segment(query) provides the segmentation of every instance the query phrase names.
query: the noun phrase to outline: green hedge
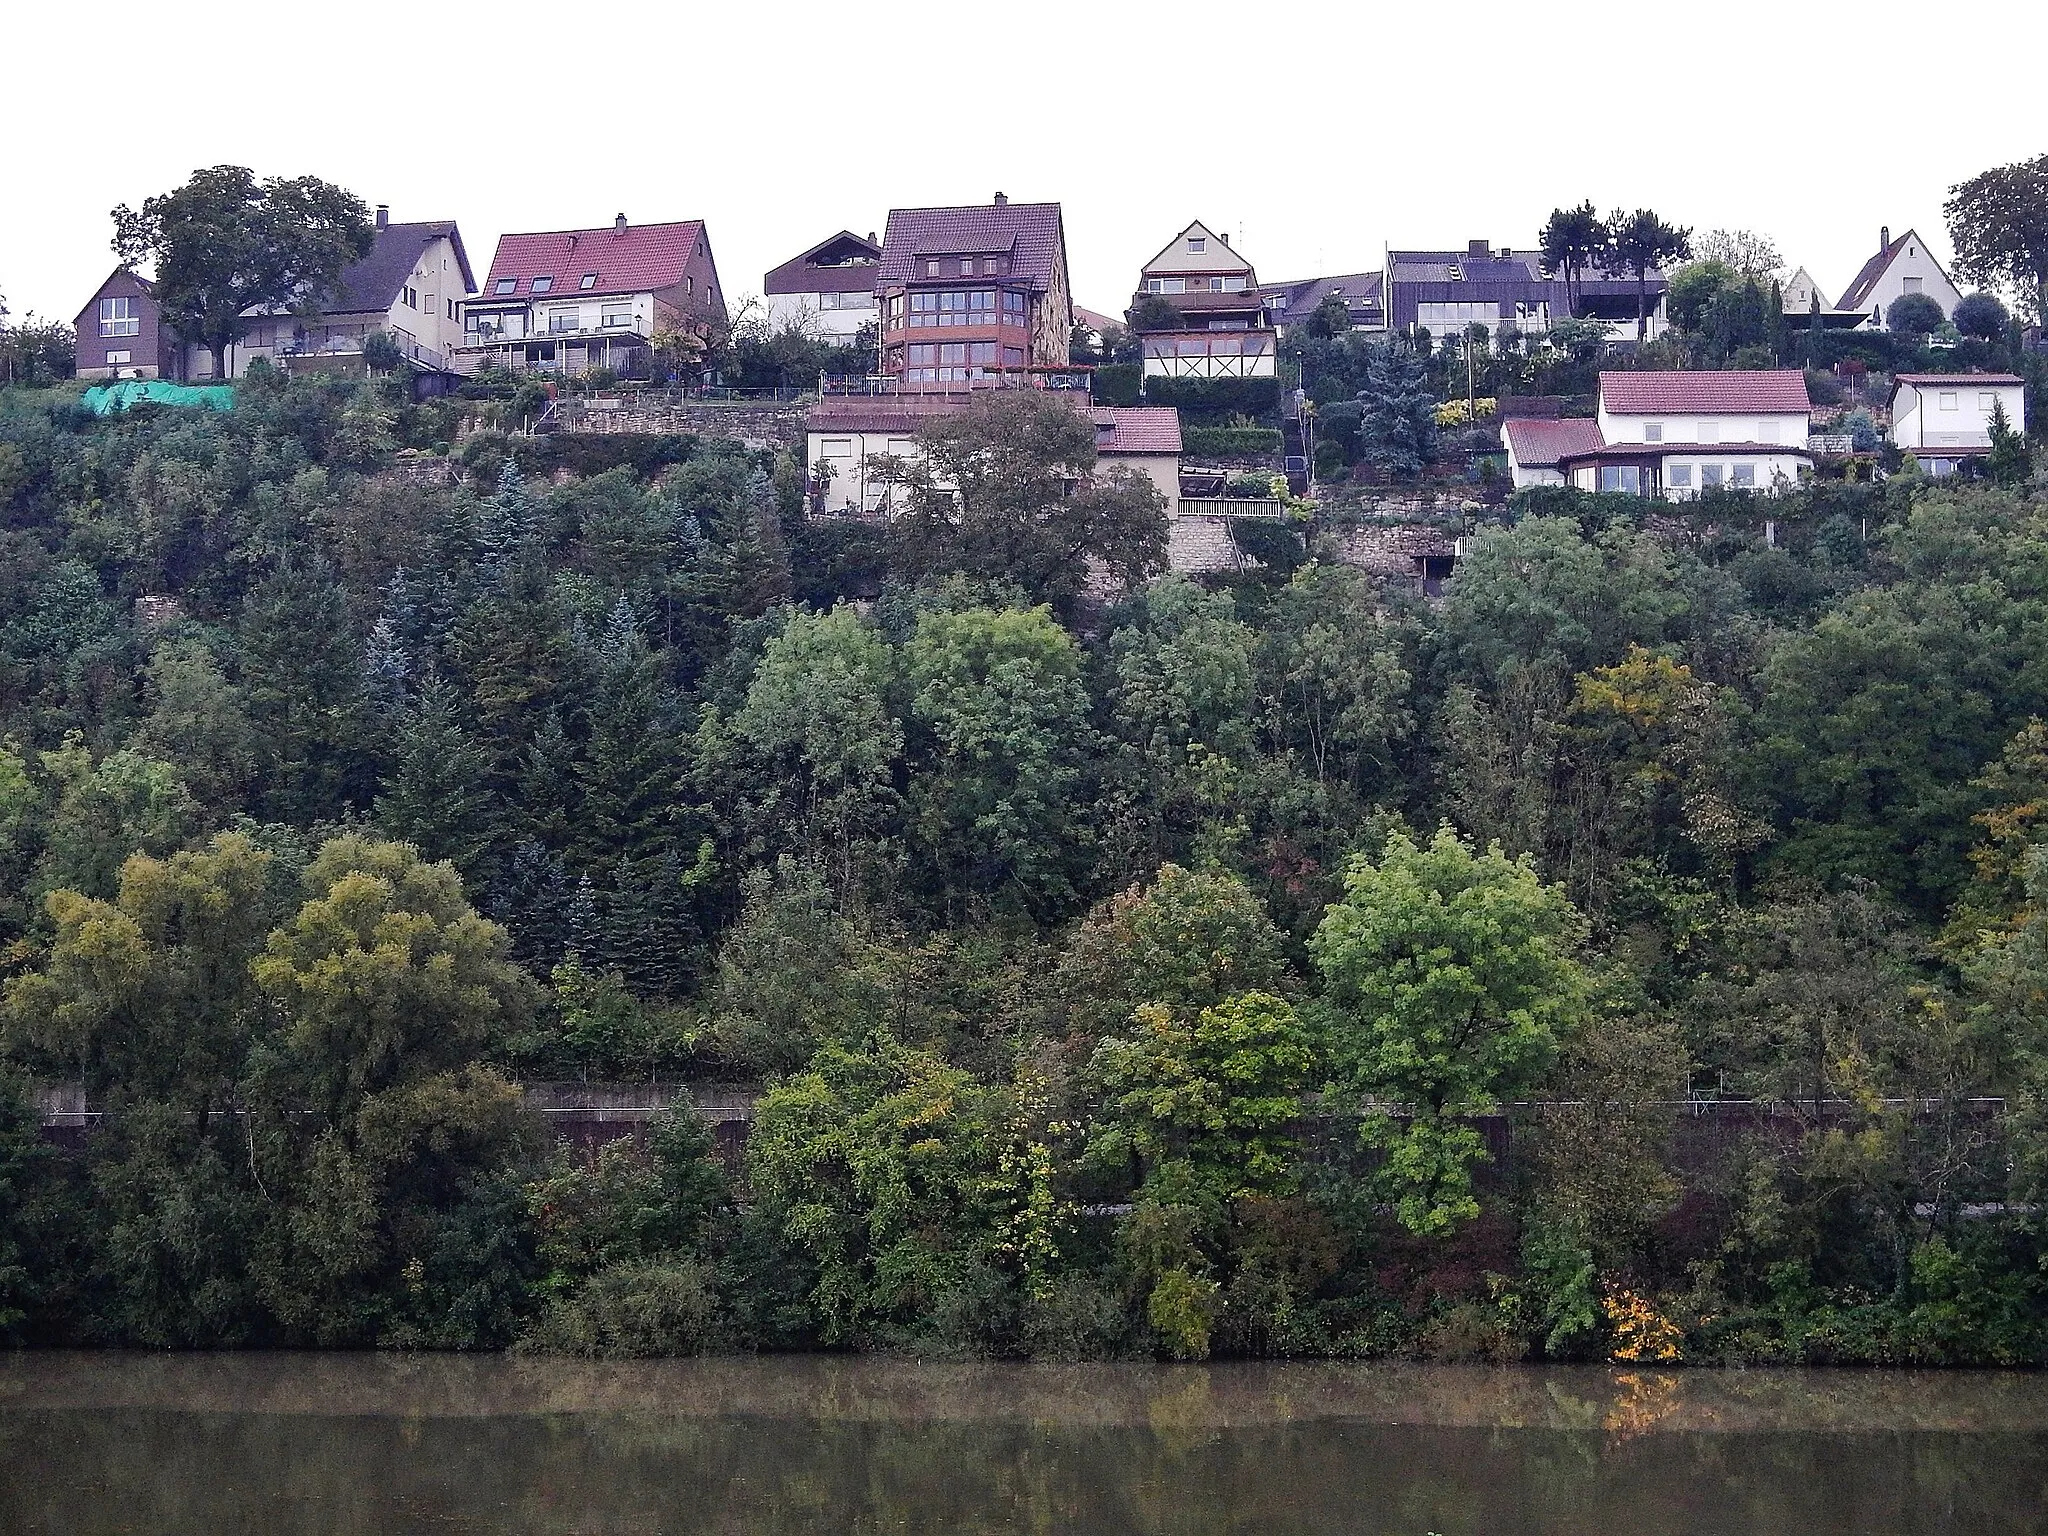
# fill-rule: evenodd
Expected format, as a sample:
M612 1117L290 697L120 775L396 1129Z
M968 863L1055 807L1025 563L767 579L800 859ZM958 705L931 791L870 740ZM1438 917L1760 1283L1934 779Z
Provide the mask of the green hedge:
M1274 455L1281 452L1283 439L1280 430L1260 427L1185 426L1182 433L1184 453L1193 456L1213 456L1244 457Z
M1139 404L1143 380L1141 366L1136 364L1114 364L1096 368L1093 380L1093 398L1096 403L1111 406L1135 406Z
M1277 411L1280 398L1280 382L1276 379L1180 379L1153 377L1145 380L1144 388L1147 404L1178 406L1196 424L1215 424L1232 415L1271 416Z

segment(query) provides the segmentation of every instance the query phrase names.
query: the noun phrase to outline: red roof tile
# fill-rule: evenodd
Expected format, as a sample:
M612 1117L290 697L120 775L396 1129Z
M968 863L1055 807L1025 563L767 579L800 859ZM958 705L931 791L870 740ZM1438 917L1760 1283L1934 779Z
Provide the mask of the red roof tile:
M1812 409L1802 371L1794 369L1748 371L1602 372L1599 377L1601 402L1610 414L1689 413L1806 413Z
M1511 444L1517 462L1524 467L1556 467L1565 456L1597 450L1603 442L1597 421L1589 419L1540 419L1518 418L1503 422L1502 431Z
M1183 447L1178 411L1171 407L1094 407L1092 416L1098 428L1097 450L1101 454L1179 454Z
M484 300L532 296L532 278L546 276L554 280L546 296L559 297L581 293L617 294L659 291L678 285L703 235L703 221L628 226L622 233L613 226L582 230L504 235L500 238L489 275L479 296ZM511 278L517 286L502 295L498 291L501 281ZM581 288L582 277L595 272L597 281L589 289Z
M1899 373L1894 376L1896 383L1918 386L1939 386L1945 384L2020 386L2026 382L2022 377L2008 373L1976 373L1954 374L1928 373Z

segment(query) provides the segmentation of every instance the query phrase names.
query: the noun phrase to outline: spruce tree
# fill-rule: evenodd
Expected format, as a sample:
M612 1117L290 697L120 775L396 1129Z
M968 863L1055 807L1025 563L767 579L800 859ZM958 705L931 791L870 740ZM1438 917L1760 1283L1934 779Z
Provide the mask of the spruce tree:
M651 852L662 836L670 814L677 771L674 736L658 668L629 605L621 598L614 608L598 650L597 678L591 705L589 742L579 772L583 801L576 829L576 849L587 861Z
M339 816L350 804L362 805L374 781L374 764L368 754L361 652L351 633L337 575L323 559L288 558L248 593L237 630L236 651L251 718L269 755L260 802L265 818L301 825Z
M488 785L489 757L461 726L462 707L453 688L437 673L429 672L397 724L393 771L375 802L378 822L391 837L414 844L425 859L451 861L467 878L477 875L495 831L496 805Z
M550 850L561 851L570 845L579 797L577 745L566 733L559 709L549 709L522 756L516 783L515 816L526 838Z
M1365 387L1358 396L1362 406L1361 437L1368 462L1390 474L1407 477L1420 473L1434 455L1436 438L1435 403L1428 388L1423 362L1404 342L1388 341L1371 348Z
M563 960L569 941L571 912L576 893L559 854L528 838L515 844L491 893L491 913L512 935L514 954L533 969L545 972Z

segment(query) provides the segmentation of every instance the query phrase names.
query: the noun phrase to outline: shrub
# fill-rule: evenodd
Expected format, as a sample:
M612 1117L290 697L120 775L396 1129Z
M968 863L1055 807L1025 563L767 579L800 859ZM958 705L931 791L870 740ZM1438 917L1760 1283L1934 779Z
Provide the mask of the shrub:
M1145 396L1149 403L1179 406L1185 416L1203 424L1219 423L1235 413L1254 417L1269 416L1279 408L1280 384L1275 378L1241 379L1177 379L1156 377L1145 380Z
M1957 306L1952 318L1956 327L1963 335L1989 341L1996 341L2005 335L2010 323L2010 316L2004 304L1993 294L1979 292L1968 295Z
M1282 447L1282 434L1274 428L1230 426L1192 426L1183 428L1183 452L1192 457L1217 456L1246 457L1278 454Z
M1097 368L1093 378L1093 397L1097 403L1114 406L1137 406L1140 402L1143 381L1141 365L1136 364L1112 364Z

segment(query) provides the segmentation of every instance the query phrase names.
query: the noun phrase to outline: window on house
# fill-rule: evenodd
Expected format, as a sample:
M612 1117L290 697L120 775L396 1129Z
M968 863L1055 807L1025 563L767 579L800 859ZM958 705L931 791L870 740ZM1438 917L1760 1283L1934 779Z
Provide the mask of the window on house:
M941 263L936 259L929 259L925 264L925 275L929 278L934 278L940 275Z
M1599 470L1598 485L1603 492L1641 495L1642 491L1642 480L1643 472L1639 466L1627 465L1602 465Z
M1025 362L1025 349L1005 346L1002 350L1003 362L1005 367L1022 367Z
M559 310L548 314L548 331L557 334L571 332L579 329L580 313L574 310Z
M976 342L970 344L968 361L972 364L980 366L995 366L997 359L998 348L995 342Z
M937 362L937 345L926 343L924 344L911 344L907 349L908 361L912 364L927 365Z
M594 272L583 274L580 283L580 289L586 291L594 288L598 279L598 274Z
M1649 422L1644 425L1644 442L1655 443L1663 441L1664 431L1662 422Z
M139 313L133 296L111 296L99 300L99 332L101 336L139 335Z
M603 309L601 317L601 326L606 329L631 327L634 319L634 311L630 305L624 306L607 306Z
M1180 277L1160 278L1160 287L1156 291L1166 294L1183 294L1186 290L1186 280Z
M1246 286L1246 278L1242 275L1227 275L1220 280L1224 292L1243 292Z
M1922 288L1922 279L1917 276L1905 276L1903 280L1903 291L1909 293L1919 292Z
M1210 291L1217 292L1223 291L1224 279L1219 274L1209 277L1208 284Z
M1187 252L1192 253L1203 253L1206 248L1206 242L1204 237L1187 237Z
M1755 467L1753 463L1739 463L1732 467L1732 484L1738 488L1753 488L1756 482Z
M1760 443L1777 443L1779 439L1779 422L1771 419L1760 419L1756 424L1756 434L1754 440Z
M1701 465L1700 470L1702 488L1719 488L1723 482L1723 470L1721 465Z
M1988 416L1993 412L1996 406L1996 395L1987 393L1979 395L1979 410Z
M940 363L951 365L959 365L967 362L967 348L965 342L940 345Z
M1958 394L1954 392L1941 392L1938 397L1938 409L1945 411L1953 411L1958 409Z
M829 458L851 457L853 453L852 439L844 438L824 439L822 445L822 456Z
M537 294L549 292L552 287L552 276L536 276L531 280L530 292Z
M106 362L109 366L130 364L133 353L127 349L120 350L111 350L106 353Z
M1667 471L1669 485L1674 488L1690 488L1692 484L1692 465L1683 463L1670 465Z
M517 278L499 278L494 285L494 292L498 294L510 294L516 290L518 282Z
M1698 425L1697 440L1702 443L1714 443L1720 440L1720 424L1714 421L1706 420L1701 420Z
M684 283L686 298L692 296L694 291L694 278L686 275Z

